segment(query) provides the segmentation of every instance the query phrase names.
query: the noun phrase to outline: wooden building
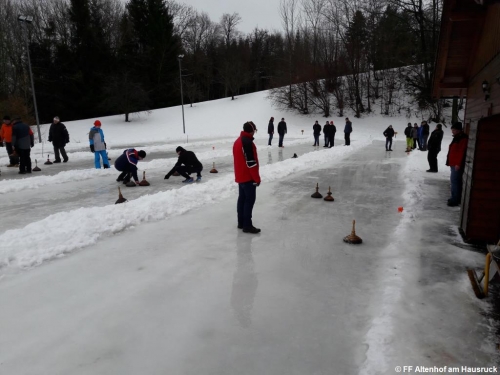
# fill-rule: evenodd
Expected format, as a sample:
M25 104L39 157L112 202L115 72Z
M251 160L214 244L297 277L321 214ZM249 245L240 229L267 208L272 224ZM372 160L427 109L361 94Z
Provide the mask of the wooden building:
M461 206L460 227L465 240L469 242L483 242L496 243L500 238L500 0L444 0L439 44L434 77L433 96L437 98L466 97L464 128L469 137L463 181L463 190ZM448 152L445 144L442 152Z

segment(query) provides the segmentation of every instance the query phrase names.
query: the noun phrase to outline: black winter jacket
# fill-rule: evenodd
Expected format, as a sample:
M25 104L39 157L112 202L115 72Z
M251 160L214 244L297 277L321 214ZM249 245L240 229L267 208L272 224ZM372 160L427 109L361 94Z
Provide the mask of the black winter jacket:
M268 125L268 134L273 134L274 132L274 124L272 120L271 120Z
M313 132L316 136L317 135L321 134L321 125L320 125L316 123L316 124L313 125Z
M383 132L383 135L389 138L393 138L394 136L394 129L389 127Z
M427 149L430 151L435 151L440 152L441 150L441 145L443 137L443 131L439 129L435 129L431 134L427 144Z
M197 158L194 152L185 150L180 153L180 154L177 162L171 170L167 174L169 177L175 172L176 168L182 165L184 165L193 169L194 170L200 170L200 172L203 168L202 164Z
M53 146L58 147L65 147L66 144L69 143L69 134L66 127L65 126L62 122L60 122L56 124L52 123L49 130L49 134L48 141L53 143Z
M280 121L277 128L278 134L282 135L287 133L287 127L286 122L282 121Z
M425 136L429 135L430 129L428 124L426 123L422 125L422 135Z
M405 128L404 133L407 138L412 138L412 131L413 127L410 125Z

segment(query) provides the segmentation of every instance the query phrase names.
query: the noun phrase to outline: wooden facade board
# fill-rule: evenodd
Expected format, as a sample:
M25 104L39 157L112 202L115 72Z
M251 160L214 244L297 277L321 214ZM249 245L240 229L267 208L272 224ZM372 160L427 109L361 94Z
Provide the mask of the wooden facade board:
M469 139L464 172L460 225L466 240L496 242L500 237L500 154L498 145L500 141L500 1L489 1L479 5L473 0L443 0L443 15L434 78L433 95L437 97L466 96L466 104L464 122ZM483 92L482 81L488 81L490 88L488 93ZM467 85L466 89L461 88L462 84Z
M491 60L500 53L500 2L489 6L485 21L481 38L477 50L474 64L473 65L471 75L473 76L477 74L485 67L486 67Z

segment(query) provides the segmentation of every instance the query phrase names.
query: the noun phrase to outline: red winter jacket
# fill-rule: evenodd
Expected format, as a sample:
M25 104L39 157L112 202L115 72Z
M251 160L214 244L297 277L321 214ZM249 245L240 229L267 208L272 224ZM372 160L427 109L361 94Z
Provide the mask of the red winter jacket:
M259 173L259 166L257 152L255 144L253 142L252 134L242 131L239 138L235 142L233 146L234 169L235 175L235 181L238 183L243 183L253 181L260 184L261 180Z
M459 166L461 169L464 166L465 158L468 142L468 135L462 132L453 137L453 139L449 147L449 151L447 157L446 166Z

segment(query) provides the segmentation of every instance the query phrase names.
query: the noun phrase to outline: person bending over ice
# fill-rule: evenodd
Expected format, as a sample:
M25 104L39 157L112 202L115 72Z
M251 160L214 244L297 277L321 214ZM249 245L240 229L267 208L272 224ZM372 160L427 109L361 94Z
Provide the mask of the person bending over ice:
M186 179L182 183L191 183L194 181L189 174L196 172L197 174L197 182L201 181L201 172L203 169L201 162L197 158L194 152L185 150L183 147L180 146L176 148L177 155L179 155L177 163L174 166L165 176L164 179L169 179L172 174L177 171L177 172Z
M139 160L143 160L146 156L146 152L142 150L138 151L134 149L127 149L117 158L114 164L115 168L119 171L122 172L119 176L116 181L118 182L123 181L124 184L127 184L130 180L132 176L136 184L139 184L139 181L137 173L137 164Z

